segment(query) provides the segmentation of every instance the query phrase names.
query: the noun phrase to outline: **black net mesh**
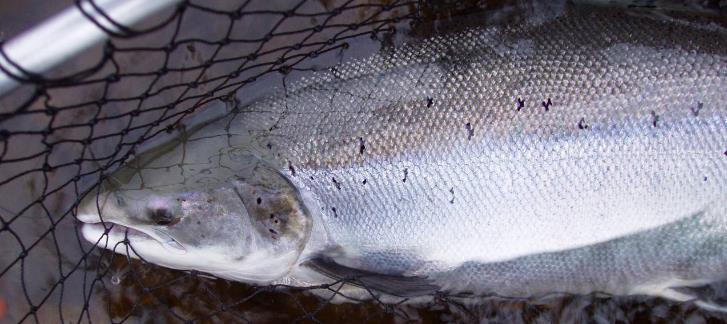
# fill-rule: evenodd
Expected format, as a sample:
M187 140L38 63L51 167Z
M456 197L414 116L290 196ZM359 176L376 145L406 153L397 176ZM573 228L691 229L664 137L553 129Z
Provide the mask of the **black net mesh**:
M494 299L481 304L478 313L445 296L438 296L428 307L412 309L397 304L355 303L337 305L303 292L308 289L336 289L336 285L302 288L274 286L256 287L212 278L193 272L172 271L127 257L127 246L110 247L117 253L87 243L78 233L75 215L77 204L85 195L94 194L100 182L140 149L140 144L184 130L190 117L202 115L209 105L237 106L250 102L271 87L284 87L287 79L395 44L398 35L412 32L420 25L469 11L506 7L509 1L442 1L420 2L408 0L356 1L311 0L291 1L188 1L166 10L131 27L112 22L116 30L109 30L107 22L94 22L109 34L110 40L85 51L42 76L27 72L11 74L21 85L0 98L0 310L0 321L57 323L94 321L159 320L175 322L200 321L348 321L471 319L471 315L483 319L531 321L543 320L614 319L685 319L703 312L692 305L676 305L660 300L637 301L588 296L532 301Z

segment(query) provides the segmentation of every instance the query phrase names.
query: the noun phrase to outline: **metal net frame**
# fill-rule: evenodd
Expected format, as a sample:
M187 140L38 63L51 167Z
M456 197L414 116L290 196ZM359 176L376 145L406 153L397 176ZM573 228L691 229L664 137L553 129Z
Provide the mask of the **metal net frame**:
M478 8L503 6L508 1L324 0L268 1L239 1L163 0L150 7L146 1L131 0L126 8L114 0L78 0L61 18L30 35L30 48L10 41L0 41L0 233L0 321L23 322L123 322L131 320L183 322L274 321L337 321L353 317L359 320L438 320L449 311L471 316L465 305L444 295L435 295L427 312L379 302L372 292L373 302L330 305L329 301L304 293L312 288L337 293L343 282L313 287L250 286L212 278L202 273L170 270L130 258L128 243L110 247L89 244L80 236L75 218L78 204L84 196L97 194L100 182L150 142L184 132L189 121L216 107L234 109L252 101L269 86L283 87L290 76L325 69L357 53L349 44L361 41L384 47L392 45L395 35L420 24L423 19L436 19ZM484 302L487 309L517 309L523 321L539 321L551 309L558 308L548 320L584 319L562 309L584 310L588 316L620 310L622 318L649 319L654 309L667 308L658 318L677 320L699 312L693 305L677 306L662 300L645 302L621 301L617 305L596 295L577 299L572 297L533 304L524 300L495 299ZM512 319L485 312L485 318L500 320ZM69 18L76 25L66 26Z

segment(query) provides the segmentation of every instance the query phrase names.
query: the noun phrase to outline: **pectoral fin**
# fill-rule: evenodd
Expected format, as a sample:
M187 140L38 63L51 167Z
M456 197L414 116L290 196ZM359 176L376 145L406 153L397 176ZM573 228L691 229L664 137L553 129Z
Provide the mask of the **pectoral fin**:
M708 310L720 312L727 312L727 301L724 297L727 291L727 281L721 281L699 286L695 286L675 287L671 289L675 292L689 297L688 300L693 300L696 305Z
M348 267L335 262L332 258L324 256L319 256L303 263L303 265L312 269L326 276L335 280L343 280L350 284L364 288L377 291L396 296L403 297L413 297L418 296L431 295L438 291L438 287L432 283L429 278L417 276L408 276L384 274Z
M722 281L714 282L702 280L684 280L675 279L665 282L656 284L639 286L633 293L638 294L642 294L661 297L667 299L679 302L693 302L700 307L712 311L723 312L727 312L727 301L723 297L727 291L727 281Z

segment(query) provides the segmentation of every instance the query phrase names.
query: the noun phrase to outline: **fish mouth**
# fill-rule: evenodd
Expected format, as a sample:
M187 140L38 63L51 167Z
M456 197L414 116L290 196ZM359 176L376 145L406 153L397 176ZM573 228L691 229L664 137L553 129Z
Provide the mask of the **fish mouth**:
M101 246L105 244L105 248L113 248L120 243L124 244L130 242L135 242L152 240L156 241L153 237L137 229L108 221L102 222L82 222L80 225L80 230L86 240L96 245Z
M81 226L80 230L85 239L94 245L101 246L108 249L115 250L118 245L141 244L148 245L145 243L154 242L166 250L175 254L187 254L186 248L167 233L158 229L150 229L144 230L109 221L101 221L98 215L81 214L76 218L81 222Z
M80 223L80 231L86 240L93 244L101 246L106 245L105 248L114 248L120 243L124 243L134 241L153 240L153 237L137 229L107 220L103 220L99 214L95 213L79 213L76 218Z

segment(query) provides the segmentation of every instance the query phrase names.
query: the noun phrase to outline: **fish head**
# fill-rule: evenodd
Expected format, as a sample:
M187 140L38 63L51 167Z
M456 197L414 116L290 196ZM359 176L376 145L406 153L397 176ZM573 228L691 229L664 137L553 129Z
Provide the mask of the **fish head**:
M235 174L220 174L224 178L212 185L196 181L186 182L182 185L156 186L116 185L103 187L95 193L88 194L79 205L77 217L82 223L81 232L84 238L93 244L152 263L175 269L202 271L222 278L257 284L265 284L284 277L296 262L310 235L312 221L295 188L279 172L261 163L254 163L249 171ZM163 178L165 170L154 174Z

